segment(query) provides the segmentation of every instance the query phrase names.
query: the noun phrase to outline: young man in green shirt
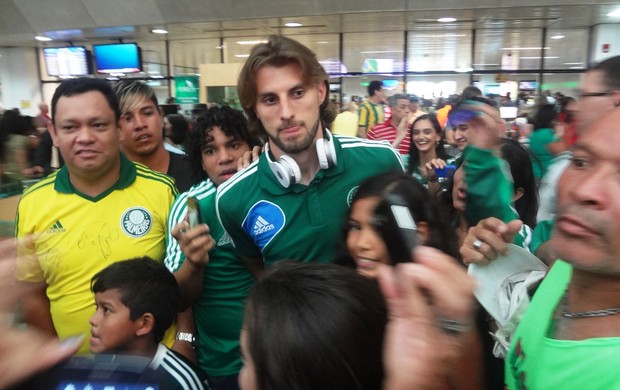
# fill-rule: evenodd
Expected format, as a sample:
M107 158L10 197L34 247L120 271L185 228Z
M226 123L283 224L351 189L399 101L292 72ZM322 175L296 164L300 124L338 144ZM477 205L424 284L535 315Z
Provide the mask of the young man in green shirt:
M335 116L329 101L328 76L312 51L294 40L280 36L271 36L268 42L254 47L239 76L239 97L252 129L267 140L265 151L257 161L218 188L216 207L222 224L233 240L237 252L254 274L259 275L264 267L284 259L307 261L330 262L334 256L340 235L340 225L349 206L349 202L359 183L365 178L385 171L403 168L397 153L387 144L346 137L332 136L328 129Z
M165 264L178 280L184 304L192 304L196 331L195 341L199 367L206 372L214 390L237 389L237 376L242 366L239 341L245 299L255 282L253 276L235 254L230 238L223 229L216 216L215 203L216 188L237 172L239 159L260 142L249 134L246 120L241 112L228 107L210 109L198 119L189 139L187 151L194 176L205 179L176 198L171 209L168 221L166 255ZM186 219L188 198L193 198L198 204L200 225L191 229Z

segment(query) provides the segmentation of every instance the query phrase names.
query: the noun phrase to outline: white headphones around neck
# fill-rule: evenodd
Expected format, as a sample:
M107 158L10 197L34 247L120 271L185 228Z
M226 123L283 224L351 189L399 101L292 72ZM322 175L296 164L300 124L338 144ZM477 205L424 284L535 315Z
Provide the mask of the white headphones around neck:
M265 150L267 161L271 170L279 182L284 188L288 188L301 180L301 171L298 165L294 159L287 155L283 155L276 161L272 161L269 151L269 142L265 144ZM315 144L320 167L322 169L327 169L337 165L337 157L333 140L332 135L329 130L325 130L326 137L318 139Z

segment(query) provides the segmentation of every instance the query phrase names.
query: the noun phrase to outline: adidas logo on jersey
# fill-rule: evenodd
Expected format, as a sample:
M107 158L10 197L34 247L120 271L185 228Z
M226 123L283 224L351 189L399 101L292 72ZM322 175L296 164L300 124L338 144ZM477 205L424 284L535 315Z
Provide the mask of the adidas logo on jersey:
M274 225L270 223L261 216L258 216L258 217L254 226L254 235L258 235L274 229L275 227Z
M227 232L224 232L224 233L218 241L216 245L219 247L222 247L226 245L233 245L234 247L234 244L230 236Z
M66 230L63 226L59 220L58 220L48 229L47 233L59 233L66 232Z

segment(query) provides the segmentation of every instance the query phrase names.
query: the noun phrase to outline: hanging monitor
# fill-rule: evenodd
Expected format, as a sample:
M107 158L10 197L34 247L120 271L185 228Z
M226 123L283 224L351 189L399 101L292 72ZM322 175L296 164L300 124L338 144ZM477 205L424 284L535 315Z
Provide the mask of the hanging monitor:
M44 61L48 75L54 77L61 77L84 76L88 75L92 73L90 58L90 53L84 46L72 46L68 47L43 48Z
M142 67L141 52L139 46L135 43L119 43L117 44L109 44L93 45L93 49L95 60L95 65L98 73L103 74L128 73L136 73L142 71Z

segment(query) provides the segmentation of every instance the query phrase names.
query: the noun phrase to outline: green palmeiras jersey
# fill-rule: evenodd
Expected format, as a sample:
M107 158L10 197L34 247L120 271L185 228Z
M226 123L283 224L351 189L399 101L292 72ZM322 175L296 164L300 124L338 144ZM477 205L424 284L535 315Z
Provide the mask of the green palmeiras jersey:
M285 189L278 181L269 166L265 152L245 170L238 173L218 188L216 206L220 220L232 239L238 255L252 259L263 259L266 266L285 259L309 262L331 262L335 256L337 244L341 237L341 227L353 196L360 183L367 178L387 171L404 170L397 152L384 142L370 141L352 137L334 136L333 140L337 157L336 165L318 172L309 185L295 184Z

